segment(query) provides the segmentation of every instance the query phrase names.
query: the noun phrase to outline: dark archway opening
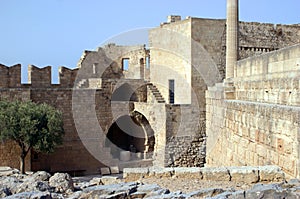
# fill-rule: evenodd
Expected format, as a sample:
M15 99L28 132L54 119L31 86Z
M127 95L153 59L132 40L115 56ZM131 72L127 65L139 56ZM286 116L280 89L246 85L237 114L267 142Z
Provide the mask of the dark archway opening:
M135 111L130 115L126 115L122 116L115 121L111 126L108 131L107 136L106 146L111 148L111 152L114 158L120 159L120 155L122 151L127 151L131 152L131 160L139 158L146 159L151 158L155 143L154 132L145 116Z

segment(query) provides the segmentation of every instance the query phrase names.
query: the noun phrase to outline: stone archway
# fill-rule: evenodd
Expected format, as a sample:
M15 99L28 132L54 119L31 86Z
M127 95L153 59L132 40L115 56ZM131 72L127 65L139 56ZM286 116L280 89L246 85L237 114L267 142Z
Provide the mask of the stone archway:
M149 159L151 159L153 154L155 142L154 132L145 116L138 112L134 111L129 115L124 115L118 118L110 127L107 133L106 147L110 147L112 156L122 161L122 158L120 158L120 153L125 152L130 153L130 161Z

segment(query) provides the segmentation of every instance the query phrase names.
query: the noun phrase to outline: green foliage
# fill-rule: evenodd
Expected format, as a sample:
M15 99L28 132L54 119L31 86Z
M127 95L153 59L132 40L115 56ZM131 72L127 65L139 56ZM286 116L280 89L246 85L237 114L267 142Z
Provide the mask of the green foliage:
M10 101L0 101L0 141L11 140L15 141L21 148L24 156L26 156L27 152L32 148L37 151L47 153L52 152L57 145L62 144L63 135L64 133L62 116L61 112L46 104L36 104L32 102L28 101L24 102L16 101L8 102Z

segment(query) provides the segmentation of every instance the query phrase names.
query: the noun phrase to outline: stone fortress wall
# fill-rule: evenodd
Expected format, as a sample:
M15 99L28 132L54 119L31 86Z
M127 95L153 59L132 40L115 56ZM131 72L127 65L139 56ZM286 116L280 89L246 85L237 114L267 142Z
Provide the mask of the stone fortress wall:
M110 48L118 49L118 46L109 45L104 49L98 49L98 51L88 52L83 53L84 59L80 61L80 69L69 69L62 66L59 71L59 84L51 84L51 67L40 68L33 66L28 66L28 84L21 84L21 65L8 67L0 64L0 72L1 76L0 83L0 87L1 99L14 100L31 100L38 103L44 102L53 106L62 111L63 115L65 133L63 145L57 148L55 153L47 155L37 153L33 151L27 158L27 163L26 165L28 170L45 170L53 172L58 171L68 171L92 173L98 172L101 167L110 165L105 165L94 157L86 148L82 142L82 138L78 134L73 116L74 114L72 104L76 100L78 96L74 96L74 90L81 90L79 98L82 100L78 105L85 109L89 101L94 105L92 109L96 110L99 123L105 134L113 122L112 107L118 110L126 108L128 112L128 107L116 103L111 107L111 100L119 101L118 96L113 99L113 92L123 85L119 81L125 81L122 69L122 57L112 62L109 58L103 57L110 54ZM18 168L19 162L17 146L12 143L1 143L1 165L8 165ZM140 83L145 81L136 79L129 82L132 87L137 86L133 89L136 98L135 101L146 101L146 86ZM101 158L105 158L114 165L118 164L118 160L113 158L109 147L105 147L105 137L101 142ZM82 127L88 131L93 132L95 128L90 123L89 112L94 110L84 109L81 116L85 126ZM136 47L128 47L127 49L133 50L133 56L139 56L145 57L147 53L141 45ZM139 63L135 67L141 67L140 59L131 59L130 67L134 67L133 62ZM103 67L99 65L108 64L105 71L100 71ZM129 68L126 75L128 77L129 73L137 68ZM133 58L126 54L122 56ZM85 66L92 63L89 67ZM94 62L96 58L98 62Z
M299 147L300 95L299 85L300 73L299 69L300 61L300 45L295 45L281 50L245 59L238 62L236 76L233 80L235 88L232 99L228 99L224 98L226 91L222 84L209 88L206 95L207 103L207 136L211 139L208 143L207 160L208 165L219 166L240 165L264 165L273 164L278 165L289 175L295 177L299 177Z
M149 41L151 56L151 73L150 78L152 83L157 84L165 100L169 102L168 83L168 79L175 79L175 97L174 105L169 103L169 108L172 112L168 114L170 119L167 125L166 152L165 166L203 166L206 162L205 158L206 150L206 139L209 135L206 131L206 108L207 102L205 96L207 85L211 86L225 78L226 32L226 20L205 19L189 17L183 20L177 17L176 19L167 23L163 23L158 27L151 30L149 34ZM278 25L262 23L244 22L240 22L239 39L239 59L243 59L259 55L292 45L300 42L300 25ZM182 121L180 116L182 116L181 110L188 107L190 108L190 112L182 117L191 116L193 119ZM219 71L219 77L216 73L212 73L205 77L205 72L209 70L212 65ZM173 72L180 78L175 78ZM182 105L190 102L191 105Z
M220 166L239 165L267 165L274 164L281 167L289 177L299 177L299 119L300 111L299 107L300 51L300 35L299 24L284 27L280 25L273 25L268 24L263 28L258 23L252 23L248 28L238 23L238 0L227 0L227 40L226 59L226 79L221 83L217 83L214 87L209 87L206 93L207 110L206 131L208 137L207 144L207 165ZM243 31L263 33L252 42L257 46L245 47L243 40L245 35ZM256 53L251 57L238 61L239 57L247 56L251 51ZM250 42L254 39L250 38Z
M46 155L32 151L28 158L27 170L69 171L89 173L98 172L100 167L117 165L121 168L127 166L203 166L207 162L212 165L219 165L225 161L240 165L267 165L269 159L281 166L287 157L292 159L294 168L299 158L294 148L297 143L293 136L281 135L282 131L277 131L271 142L268 137L267 129L256 129L248 123L244 126L240 123L247 119L262 123L261 108L267 114L280 114L273 124L296 134L299 117L292 107L299 106L299 96L298 73L291 77L291 71L300 69L286 67L286 61L293 58L296 47L268 54L269 58L253 57L240 62L236 72L238 76L235 80L235 101L223 100L224 88L219 84L214 88L209 88L205 97L206 87L225 78L226 24L225 20L190 18L181 21L179 17L170 18L170 21L150 31L149 36L150 50L142 46L121 46L109 44L94 51L85 51L79 61L77 69L60 68L59 84L51 84L51 67L40 68L29 65L28 84L21 84L21 65L7 67L0 64L0 87L1 99L11 99L30 100L40 103L45 102L56 107L63 112L65 135L64 144L56 150L54 154ZM300 25L280 25L240 22L240 59L245 58L282 48L300 42ZM112 151L112 147L106 144L108 136L120 145L124 144L115 137L113 131L123 133L118 129L113 130L114 124L122 121L124 115L133 118L145 129L145 138L132 140L142 149L144 160L126 166ZM0 164L18 167L17 151L11 143L1 144ZM224 135L211 151L206 145L211 146L206 136L211 136L213 132L222 132ZM213 74L213 78L203 76L202 69L213 64L220 75ZM174 103L170 103L168 80L175 80ZM251 155L252 160L247 163L241 154L247 155L246 150L250 144L253 149ZM278 153L270 145L270 151L266 142L276 143L282 152ZM229 140L225 131L225 123L227 129L236 129ZM205 50L210 59L203 59L199 53L200 48ZM278 106L257 106L257 100L260 104L267 103L278 104ZM241 134L240 128L249 130L248 135ZM293 174L291 165L282 168ZM85 133L90 136L94 135L97 139L84 138ZM123 60L128 60L128 68L124 69ZM285 124L288 119L295 122L290 125ZM259 153L267 153L269 158L262 160L265 154ZM222 155L226 148L229 155ZM99 138L99 127L103 132ZM86 145L98 149L94 151ZM278 55L280 61L274 61ZM247 110L253 110L250 115ZM280 119L286 114L286 119ZM284 152L290 156L283 156ZM247 111L242 113L241 108ZM272 63L266 67L267 62ZM243 108L237 100L241 101ZM284 84L284 89L279 89Z

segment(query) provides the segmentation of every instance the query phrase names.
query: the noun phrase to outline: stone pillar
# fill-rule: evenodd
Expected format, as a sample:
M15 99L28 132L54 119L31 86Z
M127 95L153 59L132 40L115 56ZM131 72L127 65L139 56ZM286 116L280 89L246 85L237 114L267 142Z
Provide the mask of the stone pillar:
M238 16L238 0L227 0L227 28L226 33L227 37L226 38L226 79L235 77L234 76L235 70L238 57L238 25L239 21Z

